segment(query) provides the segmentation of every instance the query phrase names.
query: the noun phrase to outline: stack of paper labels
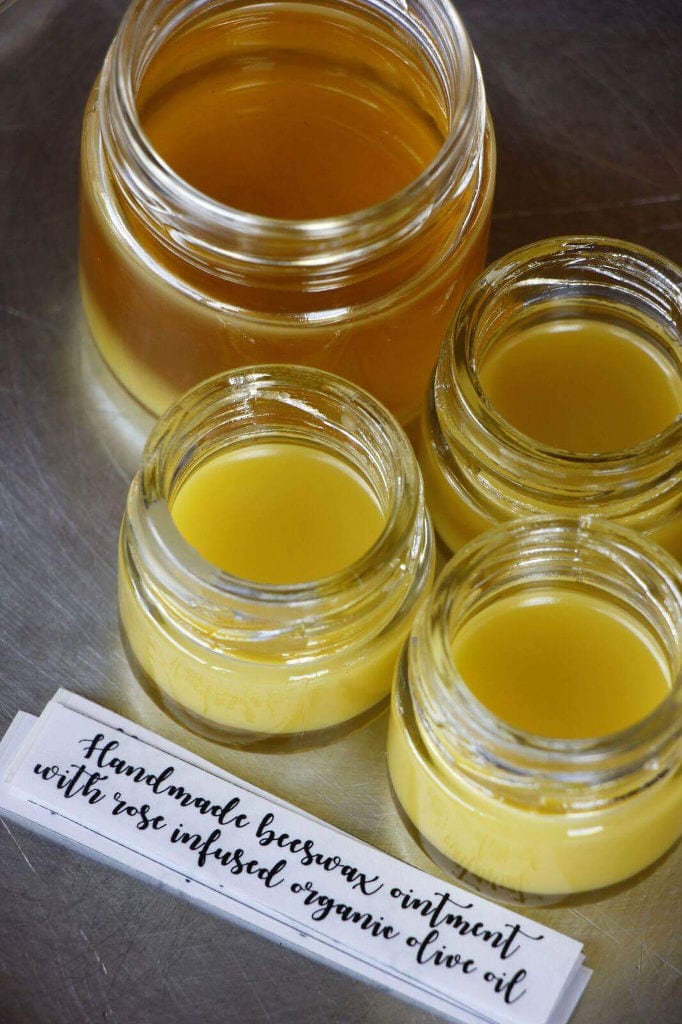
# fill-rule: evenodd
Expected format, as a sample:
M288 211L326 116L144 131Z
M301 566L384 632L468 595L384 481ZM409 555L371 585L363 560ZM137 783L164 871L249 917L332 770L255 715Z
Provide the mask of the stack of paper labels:
M589 979L580 943L391 857L252 786L116 714L60 689L39 718L19 712L0 744L0 812L48 836L161 885L197 903L462 1024L561 1024L568 1020Z

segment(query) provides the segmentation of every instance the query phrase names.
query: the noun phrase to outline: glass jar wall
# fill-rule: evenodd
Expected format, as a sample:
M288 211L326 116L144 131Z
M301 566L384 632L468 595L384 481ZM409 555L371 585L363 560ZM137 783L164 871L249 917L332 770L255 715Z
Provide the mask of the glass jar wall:
M271 366L222 374L194 388L163 416L149 438L139 473L131 486L121 533L119 569L119 610L124 643L141 683L162 708L190 728L216 741L237 745L276 747L325 741L376 713L388 694L400 648L433 577L432 537L418 465L406 436L392 416L368 394L335 376L307 368ZM301 547L308 564L287 552L268 551L279 525L272 517L291 518L291 488L285 491L287 471L307 474L301 485L341 486L372 506L376 537L359 537L346 499L341 509L351 547L341 548L343 530L335 531L325 551L325 536L315 537L315 501L307 524L302 514L292 536L279 541ZM213 466L229 470L233 484L248 459L273 456L259 482L252 471L243 502L239 486L221 490L218 476L208 480L208 489L197 489ZM222 536L215 537L212 505L221 502ZM316 545L323 568L307 557Z
M438 534L451 551L498 523L539 513L562 515L594 514L632 526L682 559L682 274L678 267L656 254L627 243L597 238L548 239L517 251L491 265L470 288L444 340L423 418L419 452L430 511Z
M393 694L388 739L388 762L394 795L411 833L440 866L472 888L510 902L542 902L612 885L646 868L672 846L682 831L682 570L672 557L634 532L601 520L558 520L535 517L490 531L465 547L444 570L404 649ZM491 614L512 604L533 617L534 628L524 651L522 629L493 641L491 629L478 655L487 662L513 646L517 661L537 659L545 631L540 619L547 610L562 616L560 645L548 645L543 677L536 680L535 694L513 706L514 694L498 685L492 698L472 682L471 658L461 659L460 638L478 623L495 624ZM514 666L511 656L499 667L512 691ZM625 714L628 675L637 704ZM645 678L651 685L649 704L640 704ZM648 666L645 672L632 672L633 654ZM582 659L586 664L571 676L567 663ZM621 666L614 672L599 671L609 660Z
M223 369L261 362L292 362L330 369L375 393L405 424L417 415L444 330L465 289L484 264L494 180L494 145L479 67L464 29L450 3L418 0L407 9L384 0L321 0L303 5L280 2L145 0L132 4L113 43L86 109L82 148L81 207L81 283L86 315L101 353L122 382L145 406L158 413L190 386Z

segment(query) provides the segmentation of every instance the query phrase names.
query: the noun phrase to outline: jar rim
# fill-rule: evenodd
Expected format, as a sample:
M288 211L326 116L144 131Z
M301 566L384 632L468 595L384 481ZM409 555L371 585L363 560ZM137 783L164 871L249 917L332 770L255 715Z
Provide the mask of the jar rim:
M637 244L599 236L552 237L517 249L491 264L471 285L446 333L436 373L437 409L441 429L449 441L448 410L452 393L475 438L478 454L503 477L504 467L523 468L527 481L548 488L557 472L579 492L579 500L592 490L604 488L612 498L620 490L633 494L635 482L646 476L642 486L649 487L650 477L680 477L679 457L675 454L682 442L682 417L677 417L664 430L630 448L609 452L585 453L569 451L540 442L514 427L497 411L484 392L472 356L479 320L506 294L505 290L528 281L543 281L549 298L558 281L550 276L554 266L573 274L573 280L561 280L561 301L571 293L583 296L588 288L630 291L637 301L656 307L667 324L669 335L679 344L682 330L682 270L672 261ZM576 477L584 476L581 487Z
M260 263L266 258L260 249L266 244L311 245L299 262L306 265L331 264L337 246L341 260L353 246L366 255L375 248L410 233L413 221L423 219L425 193L433 203L435 190L438 195L451 194L452 181L457 178L457 192L463 190L473 174L485 132L486 116L485 93L479 66L466 31L454 6L445 0L436 4L417 1L447 37L451 52L446 55L454 105L450 113L450 130L441 148L425 169L403 188L380 203L340 216L299 220L268 217L229 207L186 182L155 150L143 129L136 109L135 56L144 64L186 20L198 16L202 7L249 5L249 0L151 0L137 0L128 9L103 66L101 87L112 117L101 122L105 148L121 176L126 176L139 202L159 213L162 204L174 226L194 231L193 244L220 251L222 234L249 237L261 247L250 259ZM388 0L345 0L353 6L398 21L404 29L417 23L408 17L407 9ZM154 18L177 9L162 31L154 24ZM239 259L250 262L242 243ZM137 35L147 33L141 49ZM426 32L420 23L419 33L425 40ZM325 244L325 252L319 253L320 242Z
M288 312L259 310L257 316L258 322L275 329L288 331L304 329L311 324L316 327L352 323L376 316L383 311L399 309L410 302L415 288L432 288L442 281L444 273L458 257L458 240L454 238L433 264L426 262L417 274L385 292L380 298L373 297L348 305L337 306L309 311ZM476 171L475 198L461 226L462 234L470 233L473 237L480 232L492 200L491 182L494 178L496 159L496 146L492 123L488 112L486 123L485 141L489 154L489 161L483 161ZM157 274L193 301L206 302L206 295L180 278L170 276L161 263L154 263L154 269ZM151 258L140 247L125 219L114 207L109 207L108 214L116 224L116 229L142 260ZM235 324L250 323L254 314L242 306L221 300L220 311L229 314ZM99 162L99 173L103 174L102 165L103 155L101 150L94 155Z
M473 360L473 348L480 317L494 305L509 287L542 278L554 264L575 271L576 283L561 282L563 299L572 287L577 294L585 294L586 286L640 288L642 301L668 298L676 317L670 324L671 336L679 334L682 323L682 271L674 262L640 246L598 236L565 236L545 240L517 249L488 266L471 285L443 341L436 375L443 389L453 388L467 418L479 426L485 449L492 445L499 464L499 446L512 456L523 457L540 472L549 465L558 466L569 472L573 466L597 476L607 476L613 481L640 469L643 461L655 467L661 460L668 461L682 438L682 418L677 418L662 431L624 450L599 453L571 452L535 439L514 427L496 409L483 390ZM547 282L549 298L553 282L550 278Z
M305 367L274 364L224 372L197 385L167 411L149 436L139 471L130 489L123 529L134 549L134 557L172 617L181 619L190 633L194 622L210 623L228 643L269 641L300 644L299 627L304 622L309 645L322 641L327 647L342 647L358 623L372 621L377 632L402 617L412 606L431 570L432 538L418 465L404 430L383 405L362 389L328 372ZM257 583L225 572L204 559L182 536L172 518L169 501L173 483L172 474L211 423L215 430L230 429L229 414L237 416L233 442L286 436L293 442L316 443L300 430L282 428L282 410L299 408L322 428L326 424L323 400L349 420L339 431L338 453L351 436L380 470L386 489L385 522L380 536L359 559L328 577L295 584ZM280 402L269 423L258 425L249 402L261 400ZM226 447L221 434L206 458Z
M599 785L635 772L682 736L682 568L671 555L628 528L606 520L581 517L532 516L489 530L464 546L444 568L413 631L417 644L410 653L412 692L418 691L422 725L446 762L458 760L451 750L468 751L463 760L485 765L502 782L526 780L536 772L558 785L576 783ZM588 558L595 556L626 573L630 587L640 586L641 596L652 602L656 593L674 619L670 632L676 646L676 660L669 694L645 717L623 729L605 735L572 739L544 736L510 725L477 698L458 671L452 650L453 606L472 579L483 590L476 573L497 557L509 558L507 565L513 564L523 571L522 557L527 556L531 582L561 585L559 564L562 555L569 559L583 586L588 581Z

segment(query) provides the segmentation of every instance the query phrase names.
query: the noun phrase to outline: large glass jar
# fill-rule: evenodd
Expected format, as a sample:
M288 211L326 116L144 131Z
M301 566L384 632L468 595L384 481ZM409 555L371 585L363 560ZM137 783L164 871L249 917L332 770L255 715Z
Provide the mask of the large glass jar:
M121 533L119 569L119 609L124 642L140 682L155 701L181 723L207 737L227 744L270 747L319 743L375 715L388 695L399 651L433 578L433 543L418 465L404 431L380 404L351 384L319 370L279 365L231 372L201 383L166 412L150 435L139 471L131 486ZM382 512L383 526L378 538L362 556L327 577L289 585L250 581L231 574L212 564L185 540L172 516L173 503L189 477L212 458L271 444L307 447L347 467L368 488Z
M189 387L216 372L246 364L284 362L312 365L334 371L376 394L404 424L417 416L443 333L464 291L484 263L494 182L494 144L479 66L457 13L446 0L418 0L405 6L386 0L314 0L303 5L257 0L137 0L125 16L88 102L83 131L81 190L81 283L86 316L102 355L128 390L157 414ZM224 68L232 83L250 85L250 75L298 61L315 84L352 81L359 98L403 111L382 133L392 139L407 119L432 138L434 156L406 185L377 203L337 215L298 218L267 216L227 205L190 184L155 150L145 130L146 114L164 93L203 73L199 60ZM200 47L186 46L187 39L216 27L221 31ZM201 108L186 114L186 131L203 118ZM408 136L399 143L406 152L412 144Z
M445 569L415 626L398 668L391 709L388 742L388 762L394 794L409 830L440 866L471 888L511 902L540 902L605 887L628 878L657 860L682 833L682 572L676 560L632 531L600 520L554 520L534 516L487 532L460 551ZM666 678L663 700L629 726L606 735L568 738L536 734L512 725L479 700L467 684L453 654L453 641L474 615L511 596L537 602L545 598L549 588L620 616L627 616L649 653L655 651ZM572 718L599 707L605 691L617 690L622 679L595 679L583 688L592 708L573 707ZM556 685L563 671L560 644L545 680L545 691L559 701ZM600 643L600 617L596 616L590 651ZM556 703L553 713L560 722L565 705Z
M490 399L480 380L488 359L522 331L547 330L546 345L551 349L558 326L577 322L631 335L642 358L665 378L667 391L682 405L682 271L662 256L628 243L589 237L568 237L542 241L518 250L491 265L470 288L445 337L424 412L419 451L429 507L437 534L452 551L495 524L535 514L602 516L640 531L682 559L682 415L674 416L664 429L625 450L585 452L566 450L544 443L514 427ZM600 371L616 379L622 370L617 357ZM567 373L564 400L569 410L575 396ZM636 393L642 384L635 373L627 385ZM588 389L594 384L588 377L575 386Z

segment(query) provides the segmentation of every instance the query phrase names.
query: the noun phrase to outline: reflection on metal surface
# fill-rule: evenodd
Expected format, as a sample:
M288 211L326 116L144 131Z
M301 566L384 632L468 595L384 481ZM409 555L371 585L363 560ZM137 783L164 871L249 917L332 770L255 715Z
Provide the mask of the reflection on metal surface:
M52 19L58 14L60 6L59 0L0 0L0 60L6 53L15 55L31 45L34 45L39 34L48 27Z
M137 470L142 450L148 434L155 421L119 383L104 362L98 351L90 334L78 298L74 297L73 331L71 344L78 357L79 366L77 398L80 404L84 419L90 423L107 450L109 456L116 465L131 478Z
M125 497L148 427L117 386L88 366L87 343L79 333L76 284L77 154L82 107L126 0L20 0L0 12L0 122L5 130L0 145L0 452L0 731L19 708L39 712L60 684L99 701L345 830L429 871L429 863L402 827L390 800L385 773L385 717L328 748L288 756L229 752L192 736L158 710L135 682L121 650L116 619L116 543ZM142 884L15 827L0 823L0 1018L3 1024L300 1024L438 1024L436 1019ZM672 202L635 206L632 199L671 195L678 187L674 157L676 133L674 0L620 4L614 21L613 5L549 0L544 4L459 1L484 65L501 148L499 207L502 214L532 208L538 215L503 219L494 230L493 250L497 255L534 238L569 231L603 232L640 241L679 259L679 217ZM679 909L682 850L679 846L652 871L614 894L528 914L582 941L595 974L571 1024L678 1024L682 967ZM569 217L551 212L558 205L578 210ZM567 46L567 60L557 59L557 46ZM580 213L586 196L597 205Z

